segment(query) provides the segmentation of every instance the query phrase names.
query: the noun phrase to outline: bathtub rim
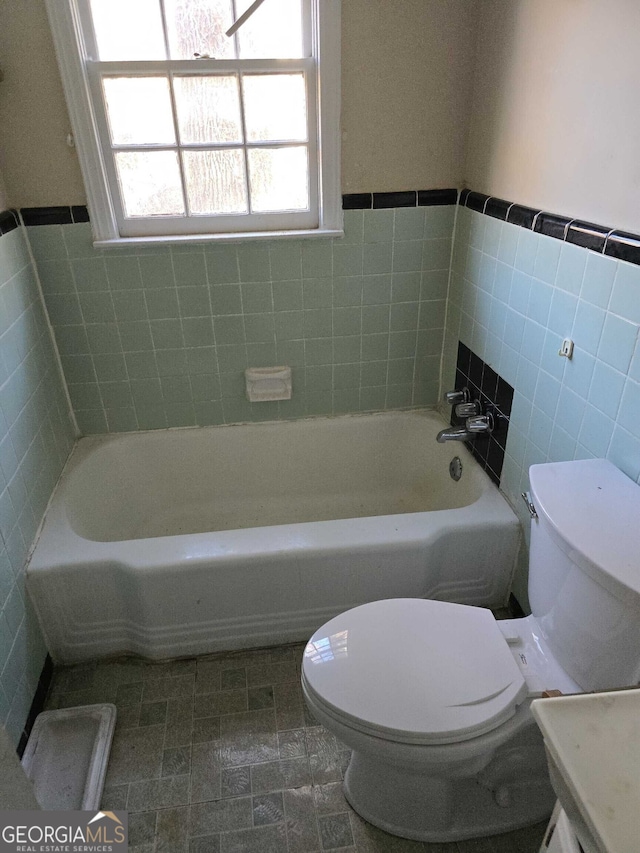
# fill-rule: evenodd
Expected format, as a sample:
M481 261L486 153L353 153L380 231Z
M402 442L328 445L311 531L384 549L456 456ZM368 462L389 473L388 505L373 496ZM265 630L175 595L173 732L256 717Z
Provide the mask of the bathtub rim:
M304 537L304 541L297 543L297 550L306 550L316 537L306 538L319 525L335 525L338 533L364 524L366 541L378 541L378 530L395 520L405 534L397 537L401 542L421 537L412 531L411 518L422 524L428 518L444 522L443 528L448 528L444 514L451 514L455 526L481 501L487 504L487 509L500 515L502 510L515 514L506 497L476 461L465 443L456 443L455 449L478 491L475 499L461 507L413 512L289 523L193 533L171 534L165 536L104 540L87 538L77 532L69 518L65 498L71 479L88 457L101 448L126 440L205 430L210 431L228 427L249 426L261 427L279 425L282 421L263 421L233 424L140 431L80 437L74 446L52 493L31 550L26 572L46 571L48 567L38 559L41 544L50 540L64 555L70 540L74 542L73 553L77 550L75 543L88 543L88 547L105 552L104 557L113 557L113 549L118 546L129 551L144 547L153 552L160 549L166 553L169 542L176 542L175 557L193 560L196 554L179 548L190 540L203 545L213 537L220 537L222 547L219 554L208 552L202 559L231 555L223 546L232 546L234 538L240 536L256 547L242 552L247 556L264 552L265 539L269 553L275 553L286 546L287 553L296 549L296 543L285 535L287 530L294 529ZM433 421L434 426L447 425L442 413L434 408L417 409L314 417L291 420L286 423L392 418L400 415L425 417ZM152 543L161 543L157 550Z

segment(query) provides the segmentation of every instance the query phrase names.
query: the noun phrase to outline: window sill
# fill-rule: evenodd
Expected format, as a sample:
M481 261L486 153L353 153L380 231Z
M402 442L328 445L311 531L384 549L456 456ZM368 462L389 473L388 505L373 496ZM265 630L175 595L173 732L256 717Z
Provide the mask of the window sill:
M159 246L170 245L227 243L248 241L302 239L326 239L344 236L344 231L340 229L310 229L302 230L255 232L161 236L128 237L100 240L96 240L93 244L95 248L122 248L138 246Z

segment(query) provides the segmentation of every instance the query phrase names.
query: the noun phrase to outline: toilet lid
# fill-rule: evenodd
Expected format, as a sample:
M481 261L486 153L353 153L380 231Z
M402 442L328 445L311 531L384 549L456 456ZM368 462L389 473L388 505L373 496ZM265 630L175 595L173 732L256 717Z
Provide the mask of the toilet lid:
M357 729L407 743L450 743L465 740L494 729L510 717L527 694L525 681L491 612L482 608L418 599L391 599L366 604L348 611L329 621L313 635L305 650L303 664L303 679L306 689L329 711Z

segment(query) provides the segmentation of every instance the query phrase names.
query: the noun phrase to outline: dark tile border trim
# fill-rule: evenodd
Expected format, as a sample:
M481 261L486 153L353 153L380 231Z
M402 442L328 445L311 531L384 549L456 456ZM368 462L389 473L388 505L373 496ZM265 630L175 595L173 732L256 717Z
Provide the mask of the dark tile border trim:
M88 209L86 206L71 206L71 212L74 224L85 223L89 222L90 220Z
M634 264L640 265L640 234L635 234L580 220L567 217L521 205L473 191L465 189L460 192L458 204L473 210L544 235L585 248L591 251Z
M376 193L355 193L342 195L343 210L386 209L408 207L449 205L458 204L500 220L621 260L640 265L640 235L614 229L532 208L466 189L439 189ZM20 223L19 214L26 226L81 223L90 222L90 217L86 205L40 207L0 212L0 236L18 227Z
M501 199L489 197L486 202L484 212L488 215L504 221L507 219L510 207L512 206L510 202Z
M346 194L342 196L342 206L343 210L350 210L371 209L373 206L373 193L354 193L352 194Z
M572 220L568 218L548 213L540 212L536 220L534 230L539 233L561 240L565 239L568 227Z
M373 209L387 209L403 207L417 207L417 191L403 191L401 192L387 192L373 193Z
M37 226L59 224L72 224L73 220L70 207L57 206L55 207L21 208L21 214L25 226Z
M635 264L640 266L640 236L626 232L618 231L612 231L607 238L603 254Z
M454 205L458 202L459 191L455 188L418 190L376 193L351 193L342 195L342 210L386 209L404 207ZM87 206L59 206L20 208L20 213L25 226L35 226L59 224L85 223L90 221ZM0 215L0 235L19 225L18 211L7 211ZM4 217L15 224L5 228Z
M489 196L471 191L466 197L465 206L476 211L477 212L484 213L486 204L489 199Z
M433 190L418 190L418 206L428 206L451 205L457 204L459 194L457 189L437 189Z
M7 210L0 213L0 236L8 233L19 227L19 219L17 211L11 210Z
M609 232L609 230L593 224L575 220L570 223L567 229L565 239L567 241L599 253L603 252Z
M44 709L47 696L53 675L53 663L51 657L47 655L39 680L35 695L21 736L17 750L18 756L22 758L29 737L34 724L37 717Z
M377 209L386 209L407 207L453 205L457 204L459 192L454 188L447 189L417 190L394 192L362 193L346 194L342 196L342 204L343 210Z
M69 224L85 222L89 222L89 214L86 206L53 206L49 207L39 207L21 208L20 213L25 226L35 226L59 224Z
M508 210L507 217L507 222L529 229L533 229L535 222L535 218L538 212L531 208L513 203Z

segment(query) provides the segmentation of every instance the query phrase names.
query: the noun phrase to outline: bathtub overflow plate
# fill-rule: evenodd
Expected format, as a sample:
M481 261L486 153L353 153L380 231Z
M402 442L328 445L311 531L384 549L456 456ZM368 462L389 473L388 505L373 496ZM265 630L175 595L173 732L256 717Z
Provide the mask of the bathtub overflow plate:
M451 477L455 482L459 481L462 475L462 470L463 468L462 463L459 457L455 456L451 461L449 465L449 472Z

